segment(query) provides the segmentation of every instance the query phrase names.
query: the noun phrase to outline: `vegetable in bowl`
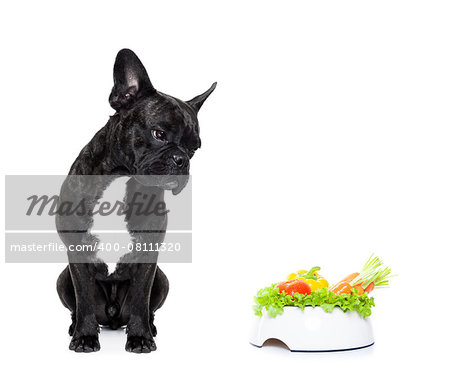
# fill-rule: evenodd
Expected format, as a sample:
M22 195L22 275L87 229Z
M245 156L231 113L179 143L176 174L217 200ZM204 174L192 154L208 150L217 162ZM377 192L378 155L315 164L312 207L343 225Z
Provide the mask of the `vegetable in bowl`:
M381 269L383 263L378 257L371 255L370 257L363 267L361 273L356 272L349 275L329 289L336 294L350 294L353 288L357 290L358 294L369 293L376 288L379 288L388 286L388 278L392 277L390 268L388 267Z
M254 299L255 303L253 309L256 315L261 317L264 309L271 318L283 313L285 307L298 307L303 310L307 307L321 307L325 311L331 313L336 306L345 312L356 312L365 318L371 316L371 308L375 305L374 298L367 295L374 289L387 286L391 271L388 267L382 268L382 261L377 257L372 255L365 264L360 273L356 272L348 276L333 286L328 287L328 282L317 272L321 267L314 267L309 271L302 270L290 274L285 281L260 289Z
M255 302L253 309L257 316L261 316L264 308L270 317L275 317L284 312L284 307L291 306L299 307L303 310L307 307L314 307L318 306L322 307L325 312L332 312L335 307L339 307L345 312L349 311L351 312L356 311L363 317L367 317L371 315L371 307L375 305L373 297L369 297L366 293L359 295L357 290L353 290L351 294L342 294L338 295L325 288L313 291L309 294L304 294L296 293L292 296L283 291L280 293L276 283L270 286L260 289L254 298Z

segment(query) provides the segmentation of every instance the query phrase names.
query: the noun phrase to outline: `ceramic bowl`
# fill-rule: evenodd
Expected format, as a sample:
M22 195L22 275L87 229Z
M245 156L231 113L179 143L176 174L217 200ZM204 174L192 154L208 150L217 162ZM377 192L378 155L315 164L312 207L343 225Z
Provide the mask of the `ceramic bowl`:
M255 316L250 337L250 343L260 348L269 339L277 339L284 343L291 351L310 351L315 352L349 350L362 348L370 346L374 343L373 333L370 318L364 318L356 312L344 312L336 306L330 314L326 312L320 307L306 307L303 312L299 307L284 307L284 313L273 318L267 315L264 309L262 318Z

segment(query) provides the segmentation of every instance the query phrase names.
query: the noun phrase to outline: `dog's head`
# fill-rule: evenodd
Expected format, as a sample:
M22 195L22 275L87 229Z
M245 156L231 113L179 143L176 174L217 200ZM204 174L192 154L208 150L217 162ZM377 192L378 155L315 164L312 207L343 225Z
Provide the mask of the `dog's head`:
M131 156L131 173L140 182L145 185L157 185L167 189L171 189L176 194L180 192L187 183L190 160L201 144L197 114L204 102L216 87L216 82L204 93L185 102L155 90L143 65L137 56L130 49L122 49L117 55L114 67L114 84L109 99L110 105L117 111L121 132L126 135L127 147Z

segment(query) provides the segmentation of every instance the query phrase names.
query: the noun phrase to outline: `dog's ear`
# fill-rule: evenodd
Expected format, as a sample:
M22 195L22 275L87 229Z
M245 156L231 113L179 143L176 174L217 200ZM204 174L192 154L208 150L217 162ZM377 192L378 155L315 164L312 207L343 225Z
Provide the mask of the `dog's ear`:
M204 102L214 90L216 88L217 82L214 82L210 88L205 92L203 94L199 95L188 101L186 102L190 105L198 112Z
M114 84L109 99L110 106L119 112L122 109L128 109L141 97L150 95L156 91L153 86L149 78L145 68L134 52L128 49L123 49L118 52L115 62L113 75L114 79Z

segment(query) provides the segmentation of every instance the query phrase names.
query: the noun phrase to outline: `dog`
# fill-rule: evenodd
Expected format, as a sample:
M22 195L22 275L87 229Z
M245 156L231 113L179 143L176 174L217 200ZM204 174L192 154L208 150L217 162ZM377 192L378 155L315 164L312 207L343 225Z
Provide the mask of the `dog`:
M69 199L82 198L90 211L110 183L119 176L130 176L126 186L125 204L130 204L131 194L151 196L160 201L164 199L164 191L170 190L176 195L183 189L188 179L190 160L201 144L197 114L204 102L215 89L216 82L204 93L186 102L160 92L153 87L145 68L135 53L127 48L118 52L114 66L114 84L108 101L116 112L103 127L82 150L73 164L61 189L59 200L60 205ZM69 349L78 352L92 352L100 350L99 337L100 325L115 329L126 326L127 338L125 350L136 353L146 353L156 350L154 338L157 332L154 322L155 311L163 305L169 290L169 281L157 264L157 254L131 251L122 257L113 273L109 273L106 263L100 260L95 249L98 238L89 232L94 219L87 211L80 215L76 213L69 215L61 213L56 214L56 229L67 248L69 263L57 279L57 291L62 304L70 310L73 319L68 332L72 337ZM168 213L150 216L140 216L128 211L125 218L133 242L160 242L164 240ZM91 247L91 251L81 254L68 249L75 244Z

